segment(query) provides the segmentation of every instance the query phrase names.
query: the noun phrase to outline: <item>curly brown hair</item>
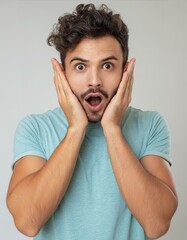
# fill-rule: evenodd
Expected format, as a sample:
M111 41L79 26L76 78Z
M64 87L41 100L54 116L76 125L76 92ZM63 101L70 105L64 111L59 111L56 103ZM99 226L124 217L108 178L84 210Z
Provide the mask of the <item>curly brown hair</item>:
M65 61L66 54L68 50L73 50L80 41L85 38L95 38L110 35L116 38L120 44L122 48L123 54L123 63L126 64L128 57L128 29L126 25L122 20L119 14L114 14L107 6L103 4L97 9L94 4L79 4L75 10L72 14L66 14L58 18L58 23L54 25L53 31L50 34L46 42L51 46L55 46L56 50L60 52L60 56L63 67L65 67Z

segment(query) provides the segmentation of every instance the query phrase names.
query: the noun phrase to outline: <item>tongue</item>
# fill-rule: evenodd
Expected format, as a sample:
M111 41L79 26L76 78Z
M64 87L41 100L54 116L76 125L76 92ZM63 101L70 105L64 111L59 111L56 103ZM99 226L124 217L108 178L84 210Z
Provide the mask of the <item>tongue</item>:
M93 106L97 106L99 103L100 105L101 99L100 97L90 97L89 102L89 104Z

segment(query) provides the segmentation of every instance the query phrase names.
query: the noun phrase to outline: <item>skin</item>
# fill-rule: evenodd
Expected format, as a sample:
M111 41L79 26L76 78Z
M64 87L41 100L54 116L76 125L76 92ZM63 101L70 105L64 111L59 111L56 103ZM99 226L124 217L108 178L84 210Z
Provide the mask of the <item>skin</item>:
M71 179L83 139L84 140L86 128L89 121L101 121L105 136L112 167L120 190L123 197L132 213L142 226L149 237L154 239L159 237L167 231L172 217L177 207L177 198L175 189L171 174L167 162L158 156L149 156L143 157L139 162L123 135L121 129L121 121L125 114L131 100L135 59L131 59L123 68L122 59L122 52L119 43L111 36L94 39L87 39L80 42L74 50L68 52L65 61L65 71L56 59L52 59L52 63L54 71L54 81L57 92L59 104L66 115L69 125L65 139L63 139L48 161L39 157L29 156L24 157L16 163L10 184L7 196L7 205L14 218L15 223L19 230L28 236L32 236L36 235L43 225L50 217L54 212L65 193ZM102 101L92 107L86 102L86 98L90 96L99 96ZM98 93L88 93L89 89L94 89ZM47 189L44 187L48 185Z
M107 36L103 38L98 38L97 40L91 39L85 39L80 42L73 51L69 51L65 59L65 74L69 84L74 94L75 94L86 113L88 120L95 122L100 121L107 106L110 101L116 92L120 83L122 77L123 69L123 57L121 47L114 37ZM99 91L99 94L101 94L102 100L101 107L91 108L85 99L89 96L87 92L92 89L94 91ZM95 94L90 93L91 96Z

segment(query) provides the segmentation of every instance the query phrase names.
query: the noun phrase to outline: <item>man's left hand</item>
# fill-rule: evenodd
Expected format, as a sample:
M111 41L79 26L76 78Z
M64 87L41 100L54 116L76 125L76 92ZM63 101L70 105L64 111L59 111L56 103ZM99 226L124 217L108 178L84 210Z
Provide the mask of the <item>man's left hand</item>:
M122 79L118 88L117 92L111 100L105 111L101 120L101 123L103 127L104 128L116 126L118 127L121 126L121 122L126 111L131 101L131 96L133 84L133 78L134 66L136 59L132 58L125 66L123 74Z

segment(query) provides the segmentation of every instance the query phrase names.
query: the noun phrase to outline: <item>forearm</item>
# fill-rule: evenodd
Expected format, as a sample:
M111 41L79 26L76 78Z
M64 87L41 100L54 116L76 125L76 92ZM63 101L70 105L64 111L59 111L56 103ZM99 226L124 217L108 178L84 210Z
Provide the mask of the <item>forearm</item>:
M106 130L104 130L111 162L116 179L120 190L123 197L125 201L132 213L136 218L150 237L155 238L158 232L161 234L165 231L168 226L172 216L176 208L176 200L175 196L171 190L167 185L157 178L153 176L147 171L143 168L142 164L138 160L127 143L123 136L120 128L118 127L114 128L110 127Z
M50 158L42 168L38 171L28 176L21 181L16 186L8 196L8 202L9 208L14 217L16 225L17 225L20 231L24 231L25 228L28 235L35 235L54 212L58 205L62 199L66 191L70 181L76 164L77 158L82 142L84 138L85 130L77 129L68 129L66 136L56 149Z

